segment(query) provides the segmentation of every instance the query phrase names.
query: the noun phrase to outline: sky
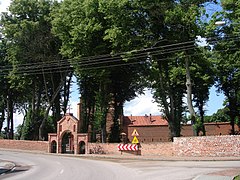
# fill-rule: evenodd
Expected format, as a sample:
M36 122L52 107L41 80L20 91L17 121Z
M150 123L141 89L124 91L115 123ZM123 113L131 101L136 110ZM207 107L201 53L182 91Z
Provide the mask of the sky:
M124 115L126 116L131 115L135 116L137 115L142 116L146 114L159 115L161 114L160 108L157 105L157 103L154 103L154 101L152 97L151 90L146 89L145 94L146 95L140 95L131 101L124 104ZM205 113L208 115L212 115L214 113L219 109L223 107L223 104L224 96L225 95L216 93L216 90L213 86L210 90L210 94L209 101L206 106L205 109L209 110ZM71 96L69 104L70 104L70 112L74 114L74 116L77 116L77 104L79 101L79 92L77 89L76 83L73 83L71 91L72 92L70 96ZM10 3L10 0L0 0L0 12L6 11L6 10ZM22 119L23 115L21 114L14 114L14 123L15 123L14 127L22 123Z

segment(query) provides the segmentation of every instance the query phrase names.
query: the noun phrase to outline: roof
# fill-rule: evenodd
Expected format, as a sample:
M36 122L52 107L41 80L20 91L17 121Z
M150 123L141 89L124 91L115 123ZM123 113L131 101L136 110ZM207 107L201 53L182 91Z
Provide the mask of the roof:
M204 125L230 125L230 122L210 122L208 123L204 123Z
M155 116L150 115L147 115L143 116L124 116L123 120L125 125L132 126L155 126L168 125L168 123L162 116L158 115L159 116L155 115Z
M75 116L74 117L72 113L65 113L65 115L56 123L61 123L62 122L68 117L69 117L73 120L77 122L78 121L79 121Z

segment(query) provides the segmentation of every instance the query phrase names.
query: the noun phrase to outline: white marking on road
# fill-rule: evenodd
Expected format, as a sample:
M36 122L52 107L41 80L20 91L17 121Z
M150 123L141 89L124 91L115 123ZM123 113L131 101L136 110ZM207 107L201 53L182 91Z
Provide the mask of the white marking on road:
M64 170L62 169L60 172L60 174L63 174Z

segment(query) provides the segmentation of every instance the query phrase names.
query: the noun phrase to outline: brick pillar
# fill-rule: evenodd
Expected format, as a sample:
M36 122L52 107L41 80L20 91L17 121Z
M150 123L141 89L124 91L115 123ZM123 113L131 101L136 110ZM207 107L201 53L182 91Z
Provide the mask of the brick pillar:
M83 124L81 116L82 106L82 100L80 97L80 103L77 104L77 118L79 121L78 125L77 132L81 132L81 129Z
M108 143L110 139L109 139L111 135L112 128L114 123L114 114L115 110L114 105L114 101L112 101L109 103L109 107L106 118L106 140Z

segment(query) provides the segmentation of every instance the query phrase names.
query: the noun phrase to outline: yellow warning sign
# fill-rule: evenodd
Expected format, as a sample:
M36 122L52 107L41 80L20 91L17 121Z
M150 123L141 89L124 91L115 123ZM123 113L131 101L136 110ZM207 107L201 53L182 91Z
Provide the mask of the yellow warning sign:
M132 134L132 136L139 136L139 134L135 128Z
M136 136L135 135L132 141L132 144L138 144L139 142Z

